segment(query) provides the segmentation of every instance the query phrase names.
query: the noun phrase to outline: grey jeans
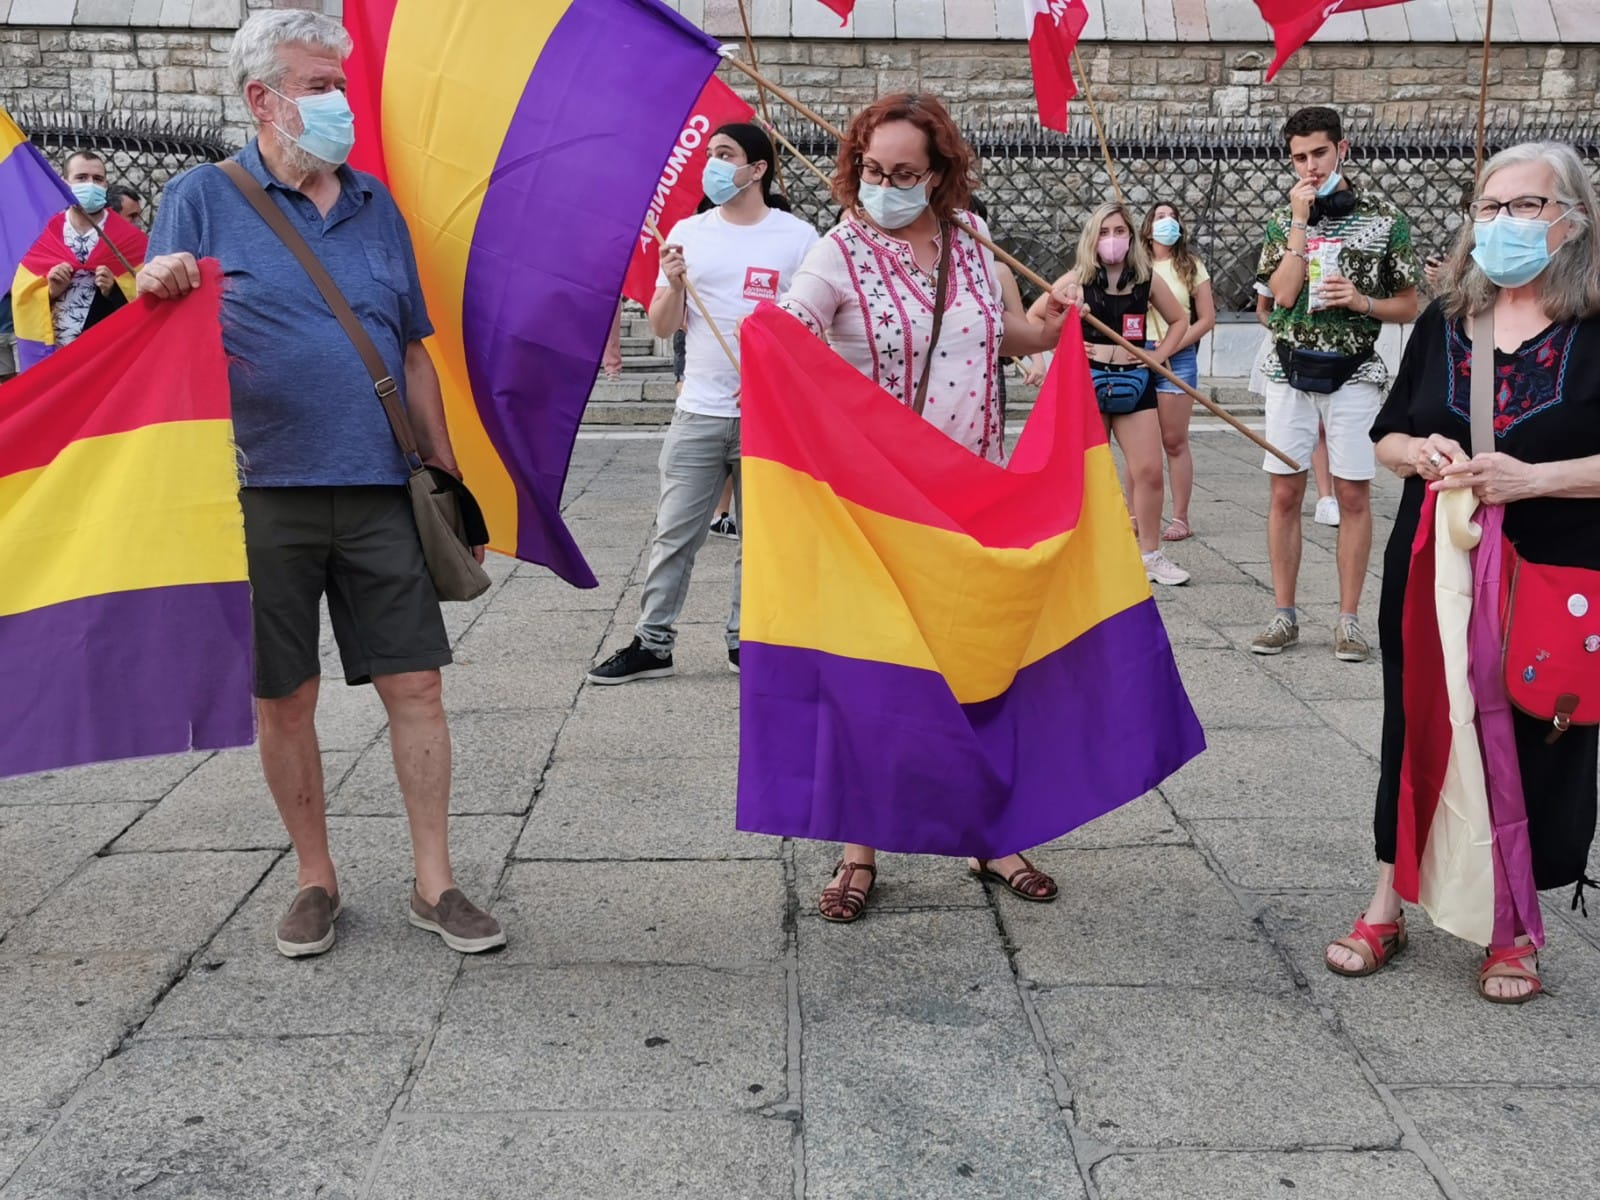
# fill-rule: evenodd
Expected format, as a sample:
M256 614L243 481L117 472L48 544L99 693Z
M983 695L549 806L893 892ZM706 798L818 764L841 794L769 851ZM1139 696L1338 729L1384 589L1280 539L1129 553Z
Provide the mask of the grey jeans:
M641 603L641 617L635 632L645 647L658 652L671 652L676 640L675 625L686 599L694 561L707 536L719 495L730 473L734 484L734 515L742 530L740 458L740 420L691 413L676 409L659 460L661 487L654 538ZM739 647L742 544L736 553L726 640L729 649Z

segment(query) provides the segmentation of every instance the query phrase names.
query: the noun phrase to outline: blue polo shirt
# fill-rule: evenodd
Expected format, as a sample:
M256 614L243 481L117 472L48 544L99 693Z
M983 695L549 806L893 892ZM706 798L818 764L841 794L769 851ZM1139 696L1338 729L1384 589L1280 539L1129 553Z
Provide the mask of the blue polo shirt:
M272 487L403 484L408 473L368 374L349 339L303 268L222 172L207 164L175 177L165 189L150 239L149 256L185 251L219 260L225 277L222 307L223 344L229 357L234 424L245 486ZM407 345L432 334L408 229L387 189L371 175L340 167L341 194L325 218L309 198L279 182L266 167L254 140L236 156L292 221L336 283L372 338L405 398L404 355Z

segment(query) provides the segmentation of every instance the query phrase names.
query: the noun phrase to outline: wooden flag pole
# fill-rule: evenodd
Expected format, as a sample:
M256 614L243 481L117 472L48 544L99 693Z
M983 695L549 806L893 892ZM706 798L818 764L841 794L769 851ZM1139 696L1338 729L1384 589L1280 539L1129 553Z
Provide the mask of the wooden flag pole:
M694 286L685 273L684 283L686 291L694 306L713 333L734 369L739 371L740 363ZM664 248L667 244L661 232L652 217L646 216L645 228L656 240L659 246Z
M1147 367L1178 387L1187 395L1249 440L1297 472L1304 470L1303 466L1247 426L1231 413L1172 373L1166 365L1153 358L1145 349L1130 342L1086 310L1080 310L1082 319L1117 345L1131 353ZM966 232L1014 270L1044 292L1052 291L1052 284L972 226L961 223ZM843 134L840 130L736 59L728 58L729 62L824 129L842 141ZM781 134L769 127L769 131L826 186L831 186L831 181L810 159L802 154Z
M1092 96L1092 84L1083 66L1076 44L1073 49L1073 65L1081 81L1084 99L1098 137L1110 181L1119 204L1126 207L1126 202L1123 194L1105 133Z
M1488 94L1492 37L1492 24L1494 9L1494 0L1488 0L1485 20L1480 83L1474 180L1475 184L1480 184L1486 149L1486 110Z
M751 63L759 69L759 62L751 25L747 13L746 0L738 0L738 5L746 47ZM757 93L758 106L762 122L769 130L772 128L765 90L758 88ZM780 164L775 154L773 165L775 180L782 195L787 201L788 195Z

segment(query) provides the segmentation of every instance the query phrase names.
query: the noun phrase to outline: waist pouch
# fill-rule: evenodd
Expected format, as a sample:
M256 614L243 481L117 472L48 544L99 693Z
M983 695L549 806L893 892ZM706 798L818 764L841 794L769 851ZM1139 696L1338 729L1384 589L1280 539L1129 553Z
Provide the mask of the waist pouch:
M1321 394L1330 394L1342 388L1369 358L1370 354L1346 355L1330 352L1293 349L1280 342L1274 345L1289 386L1297 390Z
M1148 388L1150 379L1149 369L1141 365L1113 366L1091 363L1091 374L1099 411L1109 415L1124 415L1132 412Z

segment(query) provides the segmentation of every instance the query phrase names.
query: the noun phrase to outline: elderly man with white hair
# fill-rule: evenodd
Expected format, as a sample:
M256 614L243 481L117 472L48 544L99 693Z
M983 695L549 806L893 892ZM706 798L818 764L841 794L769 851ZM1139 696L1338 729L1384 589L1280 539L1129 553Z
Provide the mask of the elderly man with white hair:
M208 164L172 180L163 198L138 290L160 298L179 297L200 283L196 258L216 258L225 274L222 339L228 355L251 586L260 746L264 774L298 858L298 892L276 932L277 948L289 958L319 954L332 947L342 900L327 837L324 782L314 721L320 680L319 607L325 594L348 684L373 683L388 712L394 766L409 821L416 868L408 918L463 953L504 945L501 926L456 889L447 845L452 746L442 702L440 669L452 656L404 486L409 472L362 358L306 271L224 171ZM407 226L382 183L344 165L356 137L341 63L352 47L343 27L329 17L300 11L265 11L253 15L235 36L230 62L258 133L234 159L312 248L379 351L430 464L457 474L436 373L422 343L431 331Z

